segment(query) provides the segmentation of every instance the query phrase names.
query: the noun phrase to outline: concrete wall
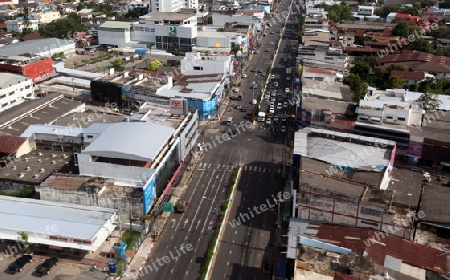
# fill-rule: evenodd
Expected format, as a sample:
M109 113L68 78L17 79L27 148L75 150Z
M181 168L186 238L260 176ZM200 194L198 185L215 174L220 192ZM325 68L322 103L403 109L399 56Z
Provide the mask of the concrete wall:
M15 156L16 158L20 158L21 156L29 153L36 148L36 146L35 142L31 142L27 139L18 149L16 152Z
M77 154L77 158L79 166L79 171L80 175L105 178L110 178L116 182L120 182L127 183L133 185L138 186L142 184L142 178L143 174L149 174L155 171L147 168L132 166L127 166L112 164L101 162L96 162L92 160L90 155L84 154Z
M129 29L120 29L116 30L104 29L100 28L98 31L99 44L112 45L116 45L119 47L125 47L127 43L129 43L131 39L131 34Z
M51 188L49 187L37 186L35 191L39 192L41 200L56 202L67 203L88 206L95 206L109 208L119 210L119 218L122 223L126 224L130 222L130 216L132 221L140 220L143 210L142 198L121 198L114 195L105 195L101 194L97 191L91 190L72 190Z

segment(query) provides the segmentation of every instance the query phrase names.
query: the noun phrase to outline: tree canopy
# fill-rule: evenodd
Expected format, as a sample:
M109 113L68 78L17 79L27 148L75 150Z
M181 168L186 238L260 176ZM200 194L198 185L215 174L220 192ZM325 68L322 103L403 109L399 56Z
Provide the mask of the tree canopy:
M42 26L39 30L40 35L44 37L57 38L61 38L59 39L71 37L74 32L84 31L88 30L81 24L81 20L80 16L75 13L69 13L66 19L57 20Z
M156 72L163 64L158 60L154 60L149 63L151 64L149 64L147 69L151 71Z
M320 8L324 8L323 9L328 12L327 16L329 20L332 20L337 22L345 20L351 20L354 18L351 14L351 9L345 2L341 2L340 4L329 5L325 4L319 4L314 7Z

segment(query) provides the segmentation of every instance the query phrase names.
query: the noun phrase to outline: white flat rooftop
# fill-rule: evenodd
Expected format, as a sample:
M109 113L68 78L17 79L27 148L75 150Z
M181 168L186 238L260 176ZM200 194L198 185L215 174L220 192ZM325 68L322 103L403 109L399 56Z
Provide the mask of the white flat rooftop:
M52 228L51 235L81 239L91 240L97 233L115 214L116 210L107 208L84 206L72 204L67 204L31 199L18 198L2 196L0 198L0 232L5 231L10 231L17 232L22 231L30 233L30 238L34 233L38 235L49 234L48 230L44 231L47 225ZM56 229L54 233L52 229Z
M340 133L332 131L315 129L304 129L295 133L294 150L294 154L298 154L310 158L329 163L335 165L348 167L360 170L376 171L380 171L389 165L393 145L395 145L395 142L371 137L367 137L344 133ZM329 139L320 135L309 134L313 132L320 133L326 133L329 135L335 135L336 138L346 139L346 141L333 140L331 136ZM362 144L354 143L358 140L375 144L375 146L367 146ZM354 142L347 140L350 138L354 139Z

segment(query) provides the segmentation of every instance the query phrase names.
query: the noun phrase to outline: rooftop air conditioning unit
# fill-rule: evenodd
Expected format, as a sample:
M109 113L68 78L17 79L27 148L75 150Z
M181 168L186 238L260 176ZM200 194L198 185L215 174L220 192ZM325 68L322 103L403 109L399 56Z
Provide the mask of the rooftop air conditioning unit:
M41 168L39 171L40 173L44 173L45 171L45 169Z
M23 178L25 174L24 173L20 173L19 176L19 178Z
M56 164L56 161L52 161L51 164Z
M28 166L24 169L27 171L31 170L32 169Z
M14 165L13 167L12 165L12 170L16 170L17 168L18 167Z

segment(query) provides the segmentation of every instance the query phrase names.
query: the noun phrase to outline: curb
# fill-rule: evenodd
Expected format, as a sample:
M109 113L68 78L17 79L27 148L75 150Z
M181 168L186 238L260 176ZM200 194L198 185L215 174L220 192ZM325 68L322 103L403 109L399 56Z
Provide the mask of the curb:
M152 243L148 251L146 257L145 255L144 260L142 263L139 269L133 273L134 272L129 272L132 274L124 274L120 277L119 278L115 278L115 280L118 280L123 278L132 277L135 279L137 279L140 272L142 271L146 264L153 247L153 243ZM131 262L130 263L131 265Z

